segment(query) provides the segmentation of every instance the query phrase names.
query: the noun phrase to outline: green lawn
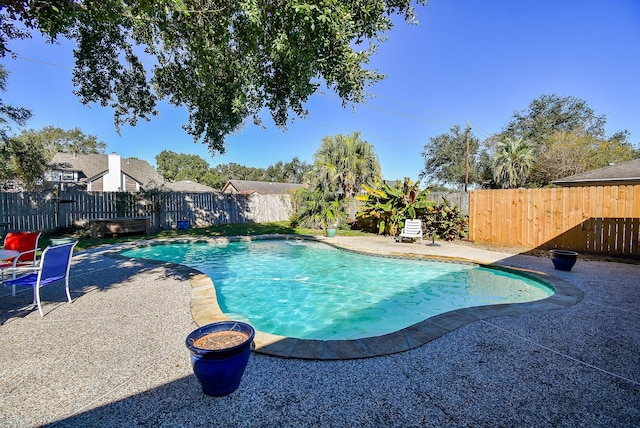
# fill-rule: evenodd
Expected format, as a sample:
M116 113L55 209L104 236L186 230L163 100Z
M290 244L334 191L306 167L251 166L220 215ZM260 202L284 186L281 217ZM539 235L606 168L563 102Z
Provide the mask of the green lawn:
M243 236L273 234L321 235L325 232L321 230L296 227L292 227L288 221L283 222L263 223L225 224L199 228L192 228L185 230L164 230L156 232L146 236L139 235L127 236L116 238L108 238L94 239L83 237L78 238L78 243L75 250L81 250L102 245L109 244L157 238L188 237L235 236ZM367 233L356 230L341 230L337 233L344 236L366 236ZM50 242L51 237L43 236L40 241L40 247L45 248Z

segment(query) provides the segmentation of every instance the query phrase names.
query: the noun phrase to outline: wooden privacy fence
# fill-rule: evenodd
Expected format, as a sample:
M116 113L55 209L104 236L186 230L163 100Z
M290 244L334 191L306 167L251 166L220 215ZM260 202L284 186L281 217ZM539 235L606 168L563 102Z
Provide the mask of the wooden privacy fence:
M430 192L429 199L439 204L444 199L452 206L458 206L463 214L469 215L470 206L469 205L470 201L468 192Z
M514 245L543 249L560 248L583 252L603 253L622 256L640 256L640 185L630 186L596 186L541 189L475 190L470 192L469 239L479 242Z
M160 193L145 195L120 192L100 192L66 191L58 197L47 192L0 193L0 223L6 223L6 230L38 230L49 232L62 228L86 225L91 219L123 217L149 217L153 229L163 229L175 227L178 221L187 221L192 225L205 226L219 224L284 221L290 218L292 211L290 195L268 195L254 194L250 195L211 193Z

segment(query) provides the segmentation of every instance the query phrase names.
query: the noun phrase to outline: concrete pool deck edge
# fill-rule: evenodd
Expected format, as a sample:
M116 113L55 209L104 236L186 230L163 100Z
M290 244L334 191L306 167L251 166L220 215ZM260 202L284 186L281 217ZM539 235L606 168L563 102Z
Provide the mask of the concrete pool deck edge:
M388 244L381 248L352 245L356 240L349 242L348 236L341 239L295 235L259 235L251 236L213 237L157 239L119 246L108 254L113 257L122 257L121 252L141 246L177 243L249 241L271 239L300 239L317 241L350 251L380 256L447 261L476 264L490 268L510 271L539 280L552 286L556 292L547 298L532 302L492 305L459 309L432 317L398 331L380 336L351 340L313 340L284 337L256 330L255 343L255 352L285 358L321 360L342 360L374 357L407 351L427 343L469 323L493 317L565 308L576 304L582 300L583 292L575 286L559 278L539 272L464 257L417 253L425 245L401 244L392 249ZM191 312L196 325L201 326L215 322L230 320L219 308L213 282L208 276L195 269L182 265L167 262L146 260L188 273L191 286Z

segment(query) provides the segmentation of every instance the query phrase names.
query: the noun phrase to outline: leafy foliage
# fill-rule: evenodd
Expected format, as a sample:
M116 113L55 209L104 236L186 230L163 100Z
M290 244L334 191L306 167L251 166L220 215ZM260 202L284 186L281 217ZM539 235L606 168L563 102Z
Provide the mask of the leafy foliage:
M23 125L30 119L32 115L31 111L25 108L12 106L5 104L0 98L0 142L4 142L9 136L12 129L12 125ZM5 92L7 83L8 73L4 67L5 66L0 65L0 92Z
M89 154L105 153L107 144L99 140L97 136L84 134L78 127L68 130L53 126L46 126L38 130L31 129L24 131L15 138L24 142L28 145L43 147L44 152L44 156L47 161L51 160L56 153L69 153L82 155Z
M601 139L589 134L578 131L571 132L556 132L551 134L541 149L537 159L534 180L541 183L548 183L554 180L604 167L612 163L620 163L637 158L639 154L627 140L627 133L618 133L607 139Z
M341 134L323 138L321 145L314 155L314 163L310 172L309 179L312 188L320 188L327 193L339 193L346 197L350 197L359 192L365 183L372 183L375 177L381 175L381 168L373 145L361 139L359 131L346 136Z
M324 192L320 189L308 190L310 189L301 188L296 191L293 196L294 211L295 215L292 220L292 224L299 224L306 227L313 228L337 227L346 216L343 200L335 198L335 196Z
M425 145L422 154L424 161L424 167L420 174L420 178L427 178L432 182L444 184L451 184L464 185L466 178L466 163L467 137L466 132L462 130L460 126L457 125L452 127L448 133L443 134L430 138L429 143ZM479 148L479 141L475 136L469 135L469 182L473 182L477 181L478 173L478 168L476 160L476 156Z
M311 165L299 159L298 157L294 157L290 162L285 162L279 161L272 165L268 166L264 172L264 181L274 182L297 183L303 183L305 175L310 171Z
M493 187L511 187L515 186L538 187L546 186L554 180L571 175L603 167L611 163L616 163L637 158L640 154L628 140L628 131L618 131L610 137L605 136L606 117L595 113L584 100L572 97L562 97L554 95L543 95L531 102L527 109L515 113L502 132L488 139L480 156L481 174L483 184ZM528 142L533 152L533 160L524 179L514 170L505 163L501 171L493 170L496 165L491 163L498 157L503 157L504 163L508 161L504 145L505 141L515 141ZM510 156L515 156L515 150Z
M347 217L345 202L366 185L367 182L371 183L381 171L380 165L373 146L360 138L360 132L355 132L349 135L339 135L323 138L322 143L314 156L314 162L306 177L307 189L302 189L297 192L296 203L294 210L297 214L296 221L309 227L325 227L329 224L338 223Z
M505 127L503 133L510 137L518 137L532 142L536 145L541 145L553 133L558 131L563 132L581 131L599 138L604 137L604 128L606 121L606 115L596 115L593 109L589 107L586 101L573 97L568 96L562 97L556 94L546 94L532 101L527 109L514 113L513 117Z
M221 164L211 168L205 159L197 155L178 153L171 151L165 150L155 157L159 173L168 181L174 181L189 180L215 188L222 189L229 179L291 183L301 183L305 174L310 170L310 166L305 162L301 162L296 156L289 162L280 161L266 168L248 167L235 163Z
M426 235L431 236L435 241L435 237L449 241L465 238L468 233L468 217L462 213L457 205L452 206L443 198L442 202L432 207L422 216L422 220L425 227Z
M205 179L210 169L209 163L198 155L179 153L167 150L164 150L155 157L158 171L162 175L164 179L172 182L186 180L197 182L202 184L206 184Z
M378 234L388 234L395 235L402 226L405 219L422 218L432 205L432 201L428 201L429 189L420 190L420 182L413 183L409 178L405 178L403 183L397 182L392 186L376 178L374 187L363 185L367 195L357 195L356 199L363 202L356 215L358 219L372 222L372 226L376 229Z
M519 138L506 138L497 145L493 160L493 165L494 181L503 188L516 188L524 186L530 169L532 168L534 161L534 148L529 142Z
M44 164L44 159L39 157L38 151L31 156L30 149L24 142L16 141L10 138L13 126L18 125L23 125L29 120L32 115L28 109L7 105L0 98L0 180L6 181L11 180L20 179L26 183L28 187L33 187L37 178L41 176L42 169L40 164ZM0 92L5 92L8 74L5 68L0 65ZM0 19L0 25L4 24Z
M7 180L17 179L28 189L34 189L37 182L42 179L47 164L57 152L81 154L104 153L107 144L98 140L96 136L84 134L79 128L67 130L52 126L47 126L39 130L28 129L17 136L9 138L5 141L0 149L0 161L3 165L0 169L0 178Z
M36 186L37 182L42 179L44 170L47 160L44 156L44 151L42 146L33 146L28 144L22 140L9 138L0 144L0 179L5 180L18 180L23 186L29 190L33 190Z
M357 0L346 2L320 0L310 1L147 0L135 1L106 0L98 2L16 0L9 2L0 10L0 55L8 54L7 40L29 36L21 28L40 31L52 40L61 35L76 41L73 81L80 99L85 104L95 103L113 108L116 128L126 124L135 125L139 119L148 120L157 113L156 106L161 99L187 108L189 116L185 129L196 140L207 144L211 152L225 152L224 137L240 129L249 118L260 125L262 112L268 110L277 126L286 128L290 113L303 117L308 98L323 84L335 91L346 104L364 102L366 86L383 79L383 74L365 67L392 25L392 14L403 15L408 22L414 21L413 0Z

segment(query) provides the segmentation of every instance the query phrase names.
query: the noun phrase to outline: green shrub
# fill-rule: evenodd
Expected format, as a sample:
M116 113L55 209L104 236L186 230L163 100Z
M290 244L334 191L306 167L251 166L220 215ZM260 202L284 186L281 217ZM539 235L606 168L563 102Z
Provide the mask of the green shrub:
M428 200L429 189L420 190L420 182L413 183L409 178L405 178L403 182L396 182L392 187L388 183L376 178L373 186L363 185L366 195L356 195L356 199L364 203L359 207L356 217L360 226L365 230L373 229L379 234L396 235L403 225L406 219L421 218L430 208L434 204Z
M443 197L442 202L432 207L422 218L425 228L425 234L430 237L442 239L449 241L466 237L468 233L468 216L462 213L457 205L452 207Z

